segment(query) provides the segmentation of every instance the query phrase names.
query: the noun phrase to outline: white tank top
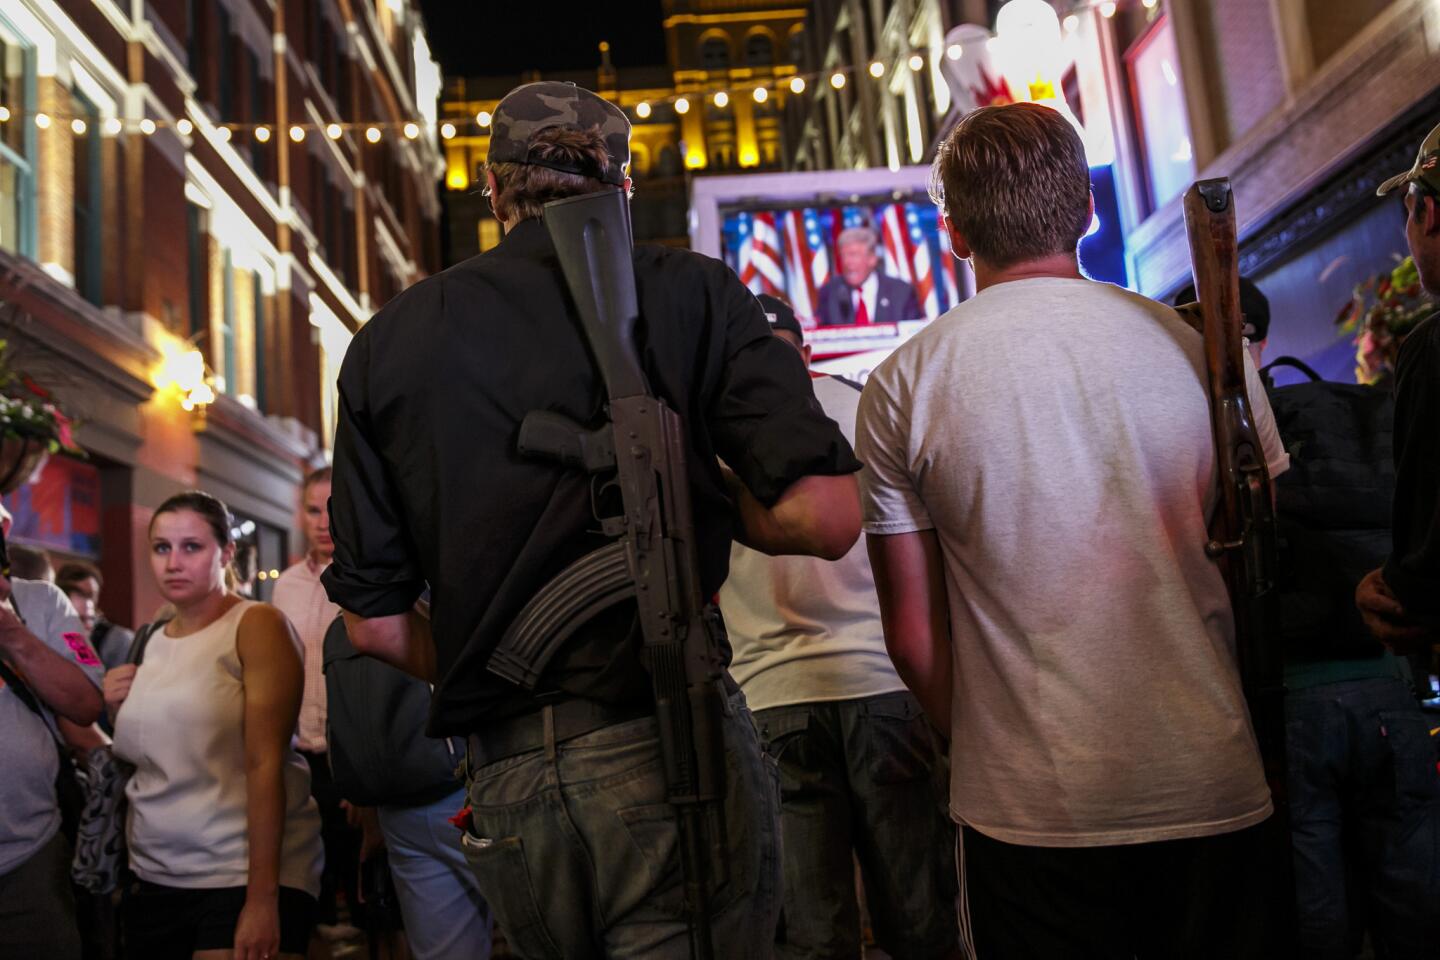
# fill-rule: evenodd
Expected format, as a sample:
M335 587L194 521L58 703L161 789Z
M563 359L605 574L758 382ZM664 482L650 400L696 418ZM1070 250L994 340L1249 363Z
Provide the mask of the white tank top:
M178 639L161 630L152 635L115 725L114 753L136 767L125 788L128 801L127 838L131 868L142 880L180 888L221 888L247 885L249 861L243 722L244 700L242 670L236 647L238 624L254 601L242 601L205 629ZM291 742L284 758L285 817L278 883L318 896L323 856L318 808L310 795L308 767Z

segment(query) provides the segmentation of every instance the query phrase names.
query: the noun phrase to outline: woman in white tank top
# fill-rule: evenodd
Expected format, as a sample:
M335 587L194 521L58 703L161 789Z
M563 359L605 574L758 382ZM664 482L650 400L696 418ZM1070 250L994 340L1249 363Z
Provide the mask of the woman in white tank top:
M141 666L126 665L107 672L104 683L105 701L115 725L114 752L136 767L126 789L129 809L126 832L131 868L138 880L127 892L123 915L129 952L136 957L199 956L259 960L306 954L323 858L318 810L310 796L308 768L292 745L302 691L302 649L287 619L273 607L228 593L223 574L234 552L225 505L207 494L192 492L172 497L159 507L149 526L151 566L161 592L177 613L150 637Z

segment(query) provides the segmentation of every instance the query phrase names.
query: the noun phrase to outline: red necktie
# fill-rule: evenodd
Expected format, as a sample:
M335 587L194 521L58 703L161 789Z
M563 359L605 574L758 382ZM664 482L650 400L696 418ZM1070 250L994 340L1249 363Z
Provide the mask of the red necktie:
M855 318L855 325L859 326L866 325L870 325L871 321L869 315L862 291L856 287L855 292L856 301Z

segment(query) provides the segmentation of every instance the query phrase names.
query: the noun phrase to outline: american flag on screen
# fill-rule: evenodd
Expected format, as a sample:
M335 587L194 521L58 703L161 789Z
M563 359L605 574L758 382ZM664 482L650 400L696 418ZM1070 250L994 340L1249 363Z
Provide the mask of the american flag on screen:
M787 288L791 305L800 317L814 317L818 311L818 290L830 277L829 253L821 233L821 224L814 210L789 210L784 216L784 241Z

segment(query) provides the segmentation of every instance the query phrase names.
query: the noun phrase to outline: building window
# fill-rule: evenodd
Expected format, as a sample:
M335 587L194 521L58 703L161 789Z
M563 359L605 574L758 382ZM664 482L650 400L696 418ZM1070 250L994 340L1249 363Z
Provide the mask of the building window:
M233 78L233 39L231 31L231 19L228 9L222 4L216 4L218 29L217 102L221 122L229 120L234 116Z
M187 206L187 245L189 332L192 341L200 336L208 327L206 306L208 286L207 255L205 211L193 202Z
M1137 141L1141 149L1149 211L1153 211L1181 194L1194 179L1196 169L1184 97L1179 78L1179 61L1174 35L1168 16L1161 16L1126 50L1125 61Z
M805 33L803 29L796 29L789 35L788 44L788 55L790 63L798 66L803 64L805 59L804 53L805 49Z
M231 251L226 249L224 253L222 265L222 372L225 393L233 393L238 389L236 345L235 272Z
M0 125L0 249L31 258L35 256L36 199L33 163L36 135L34 124L23 121L33 115L35 103L35 61L33 49L10 30L5 19L0 15L0 102L9 112L11 120Z
M265 297L259 271L252 274L252 281L254 364L254 396L257 410L264 414L266 407L267 382Z
M745 48L745 64L750 67L769 67L774 65L774 44L770 37L762 33L756 33L747 38Z
M702 68L709 71L729 70L731 60L729 43L723 37L713 36L703 41L700 52Z
M103 301L102 221L103 215L103 177L101 132L99 110L79 91L72 91L72 114L86 124L85 133L74 136L73 171L73 231L74 275L76 291L92 304L101 305Z

